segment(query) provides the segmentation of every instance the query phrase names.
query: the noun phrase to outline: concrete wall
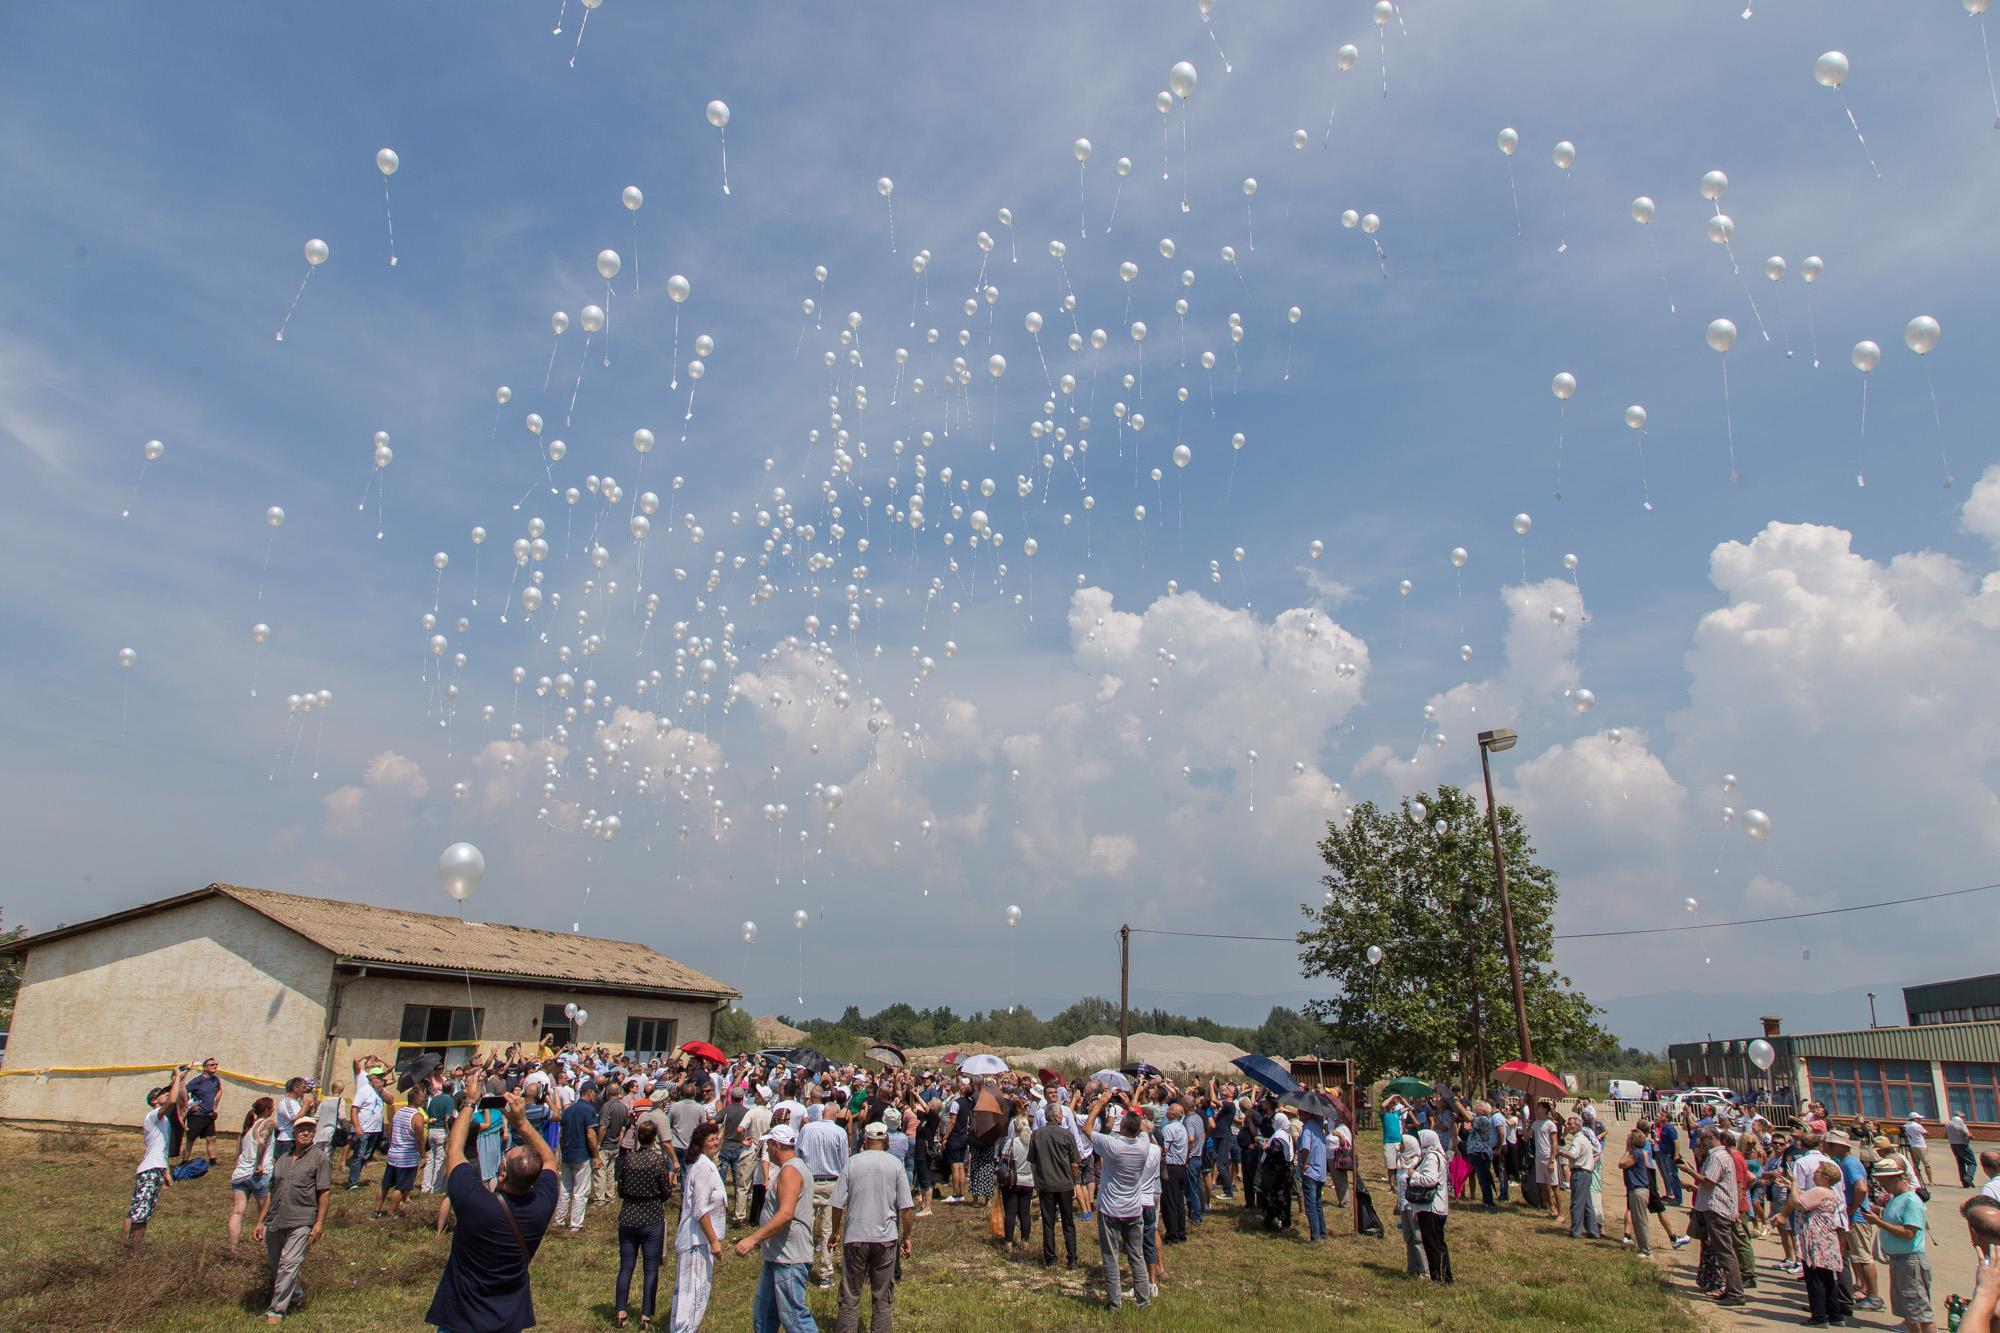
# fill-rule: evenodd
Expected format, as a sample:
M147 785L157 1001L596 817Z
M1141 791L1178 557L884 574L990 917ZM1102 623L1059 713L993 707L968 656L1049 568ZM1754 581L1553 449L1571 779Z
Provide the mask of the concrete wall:
M514 1041L529 1045L539 1039L544 1005L579 1004L590 1014L581 1039L622 1049L628 1016L678 1020L676 1043L712 1037L714 1003L578 992L554 987L504 985L473 979L469 989L464 979L423 979L370 975L347 980L338 1002L330 1079L353 1085L352 1060L366 1053L394 1062L406 1004L480 1009L480 1044L486 1051L501 1050Z
M197 1063L212 1053L228 1071L275 1080L313 1073L324 1036L324 1007L332 977L332 955L229 898L218 896L49 943L29 952L5 1056L8 1070ZM112 1075L8 1076L0 1079L0 1117L136 1126L145 1113L144 1093L171 1075L150 1072ZM221 1103L224 1125L232 1129L255 1096L276 1094L273 1088L226 1081Z

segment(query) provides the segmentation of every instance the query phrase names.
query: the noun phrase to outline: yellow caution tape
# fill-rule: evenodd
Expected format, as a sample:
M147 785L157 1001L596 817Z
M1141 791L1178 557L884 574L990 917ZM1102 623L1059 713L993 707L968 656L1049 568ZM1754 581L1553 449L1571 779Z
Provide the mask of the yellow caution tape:
M178 1065L141 1065L135 1066L18 1068L0 1069L0 1077L17 1076L45 1077L49 1075L77 1075L173 1072ZM286 1081L265 1078L218 1069L219 1076L233 1081L283 1089Z

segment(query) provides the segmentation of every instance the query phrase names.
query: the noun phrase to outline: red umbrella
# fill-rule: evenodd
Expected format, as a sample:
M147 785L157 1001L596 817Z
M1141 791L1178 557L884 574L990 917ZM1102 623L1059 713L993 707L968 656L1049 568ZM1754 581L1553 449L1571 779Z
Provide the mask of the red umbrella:
M1523 1092L1531 1096L1541 1096L1558 1099L1568 1095L1568 1087L1560 1077L1542 1066L1523 1061L1511 1061L1500 1066L1494 1073L1494 1080L1503 1085Z
M718 1063L726 1063L727 1058L723 1051L708 1042L694 1040L683 1044L680 1050L684 1053L706 1060Z

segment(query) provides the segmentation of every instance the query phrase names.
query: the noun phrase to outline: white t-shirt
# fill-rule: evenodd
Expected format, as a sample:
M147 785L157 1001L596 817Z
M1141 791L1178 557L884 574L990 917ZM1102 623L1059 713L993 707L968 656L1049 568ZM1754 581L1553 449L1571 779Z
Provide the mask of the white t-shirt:
M1140 1182L1140 1199L1143 1206L1157 1206L1161 1190L1161 1171L1163 1152L1159 1144L1146 1139L1146 1156Z
M568 1084L558 1084L555 1089L557 1111L558 1115L574 1103L578 1095L575 1086Z
M134 1174L143 1173L150 1170L166 1170L168 1165L168 1110L164 1107L158 1107L148 1113L142 1121L142 1132L144 1139L144 1154Z
M302 1113L302 1103L297 1099L287 1096L278 1101L275 1113L275 1133L277 1138L288 1140L294 1138L293 1125L295 1118Z
M383 1128L383 1102L381 1096L365 1078L356 1089L353 1100L355 1123L360 1133L380 1133Z
M1988 1180L1979 1193L1984 1196L2000 1203L2000 1177L1993 1177Z

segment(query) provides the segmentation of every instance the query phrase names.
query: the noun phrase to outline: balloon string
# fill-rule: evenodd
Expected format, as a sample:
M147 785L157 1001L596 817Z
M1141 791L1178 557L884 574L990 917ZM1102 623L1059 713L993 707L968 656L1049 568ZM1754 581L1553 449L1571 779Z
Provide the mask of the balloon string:
M606 278L605 322L606 343L602 353L602 363L604 367L609 368L609 345L611 337L611 322L612 290L610 280Z
M1645 444L1646 434L1643 428L1639 431L1639 443L1638 448L1641 471L1642 491L1642 504L1644 509L1648 511L1652 510L1653 506L1650 498L1645 459Z
M1725 241L1725 250L1729 257L1734 275L1738 277L1739 285L1743 292L1757 322L1764 340L1768 343L1772 341L1751 290L1733 254L1733 246Z
M1517 238L1522 237L1523 232L1516 180L1512 167L1512 154L1505 158L1510 188L1510 193L1516 218L1517 228Z
M1104 232L1107 236L1111 231L1114 224L1119 201L1122 196L1122 177L1116 185L1114 192L1114 200Z
M1872 170L1878 179L1882 178L1882 174L1867 145L1865 138L1851 109L1845 101L1843 90L1836 85L1835 91L1848 118Z
M573 414L574 408L580 389L581 379L587 364L591 335L587 331L583 356L580 361L571 399L565 420L565 428L569 427ZM585 12L587 21L588 11Z
M132 505L136 499L136 495L150 460L143 460L141 467L125 503L121 510L120 518L129 518Z
M1378 42L1381 54L1382 94L1385 99L1388 95L1388 75L1386 55L1386 36L1385 25L1378 25Z
M122 683L121 702L121 739L128 737L129 711L129 673L126 673L126 677Z
M1558 500L1562 498L1561 476L1566 422L1566 402L1559 402L1559 425L1556 454L1554 498Z
M1677 313L1677 306L1673 297L1663 259L1658 250L1657 244L1649 228L1647 232L1647 238L1649 245L1653 252L1660 275L1664 291L1669 302L1670 315Z
M895 236L893 194L887 198L889 234L892 255L898 253Z
M1225 73L1233 73L1233 66L1220 45L1219 40L1213 28L1212 19L1204 13L1203 18L1204 25L1225 67Z
M1725 401L1725 415L1728 443L1728 452L1730 467L1730 480L1735 483L1739 478L1734 450L1733 427L1733 418L1727 374L1727 361L1725 356L1722 360L1722 378Z
M1561 189L1561 204L1559 220L1559 239L1558 254L1565 253L1568 248L1566 236L1567 201L1568 183L1571 178L1571 172L1564 171L1564 183Z
M1287 356L1282 380L1288 382L1291 377L1291 368L1296 340L1296 324L1293 323L1288 341ZM1211 380L1211 398L1212 396L1212 378Z
M481 546L475 544L475 558L474 577L472 585L472 591L470 604L474 607L478 606L477 592L480 564Z
M1808 308L1809 336L1814 369L1818 369L1820 365L1820 359L1817 352L1816 341L1816 325L1814 305L1810 290L1808 290Z
M390 202L390 189L388 176L384 175L383 179L385 208L385 218L387 223L389 254L388 264L392 267L397 266L398 261L395 252L393 225L393 218Z
M675 307L672 359L670 361L670 390L678 390L678 339L680 323L680 305L676 302ZM802 344L804 330L802 329L799 342ZM799 349L795 348L795 358Z
M2000 131L2000 89L1996 89L1990 50L1985 23L1981 18L1980 25L1983 52L1989 80L1989 94L1992 99L1995 113L1994 128Z
M275 341L282 342L291 317L314 271L314 267L309 265L306 276L302 280L275 336Z
M1169 141L1168 136L1169 132L1167 119L1163 116L1162 123L1162 182L1170 181L1170 174L1168 162L1168 147Z
M577 55L580 51L580 47L590 14L589 6L585 6L584 14L579 26L576 45L569 60L569 67L573 69L575 67Z
M560 35L563 30L562 25L566 12L567 0L562 0L556 25L552 32L552 35Z
M1857 452L1857 487L1865 487L1865 474L1864 470L1868 385L1868 374L1863 372L1862 381L1859 445Z
M1943 485L1947 490L1954 486L1954 478L1949 466L1948 458L1946 454L1944 433L1942 428L1941 413L1927 356L1924 360L1926 380L1934 413L1934 418L1939 438L1941 464L1943 472Z
M268 574L268 567L275 540L275 530L273 530L267 539L267 546L260 572L260 580L257 593L257 600L261 601L263 597L263 586Z
M552 376L553 365L560 343L560 333L558 333L552 343L551 353L545 373L544 393L548 389Z
M728 197L731 192L728 179L726 133L726 128L719 128L718 132L721 149L721 159L723 194ZM892 215L892 252L893 250L893 205L891 205Z
M1085 178L1087 166L1085 162L1079 160L1079 233L1080 239L1087 239Z
M1251 251L1255 251L1254 232L1254 224L1253 203L1246 198L1246 228L1248 236L1248 247Z
M1779 287L1775 295L1776 311L1775 316L1779 322L1781 331L1784 335L1784 349L1788 359L1794 354L1789 338L1789 332L1783 309L1782 287Z
M1187 125L1190 103L1183 99L1180 108L1180 118L1182 137L1183 159L1183 198L1181 202L1181 210L1184 214L1191 211L1188 194L1188 158Z

